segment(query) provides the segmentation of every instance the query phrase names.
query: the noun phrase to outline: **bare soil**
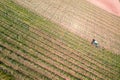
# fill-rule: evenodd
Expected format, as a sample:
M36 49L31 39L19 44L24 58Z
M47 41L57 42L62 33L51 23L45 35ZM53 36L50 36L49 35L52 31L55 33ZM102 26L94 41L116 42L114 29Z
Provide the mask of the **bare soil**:
M105 10L118 16L120 16L120 1L118 0L87 0L89 1L97 6L98 6Z

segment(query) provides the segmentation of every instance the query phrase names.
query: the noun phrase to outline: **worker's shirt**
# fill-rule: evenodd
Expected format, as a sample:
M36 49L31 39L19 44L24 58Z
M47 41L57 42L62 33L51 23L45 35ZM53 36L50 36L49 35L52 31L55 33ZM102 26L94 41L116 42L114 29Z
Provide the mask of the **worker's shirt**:
M97 40L96 42L95 40L94 43L98 44Z

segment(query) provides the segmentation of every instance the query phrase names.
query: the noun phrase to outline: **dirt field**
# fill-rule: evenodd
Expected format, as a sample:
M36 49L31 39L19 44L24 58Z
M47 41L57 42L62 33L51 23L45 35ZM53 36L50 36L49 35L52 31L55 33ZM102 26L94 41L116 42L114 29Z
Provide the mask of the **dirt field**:
M101 9L88 2L85 0L15 0L15 1L24 6L39 14L40 15L42 15L55 22L65 28L84 38L89 41L91 41L94 37L100 44L100 46L104 47L117 53L120 53L120 22L120 18Z

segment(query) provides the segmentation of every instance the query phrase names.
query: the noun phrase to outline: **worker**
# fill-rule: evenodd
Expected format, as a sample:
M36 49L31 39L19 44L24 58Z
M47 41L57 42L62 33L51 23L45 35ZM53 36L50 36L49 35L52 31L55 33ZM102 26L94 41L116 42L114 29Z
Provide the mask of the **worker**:
M98 43L94 38L91 43L93 45L96 47L98 47Z

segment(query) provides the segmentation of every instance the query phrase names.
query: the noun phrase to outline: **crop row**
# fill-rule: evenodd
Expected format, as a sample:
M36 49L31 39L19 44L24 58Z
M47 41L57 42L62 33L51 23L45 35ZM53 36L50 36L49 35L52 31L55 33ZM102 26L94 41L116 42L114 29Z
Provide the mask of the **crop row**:
M31 19L30 16L29 18ZM16 11L16 10L15 9L15 11ZM22 15L23 15L23 14L22 13ZM33 22L34 22L34 21L33 20Z
M30 16L29 19L31 19ZM16 11L16 10L15 9L15 11ZM23 15L23 14L22 13L22 15ZM26 17L27 17L27 16L26 15ZM25 18L25 20L26 20L26 19Z
M11 42L12 42L12 41L11 40Z
M5 65L7 64L3 63L3 60L2 62L3 58L2 56L1 61L2 61L0 67L2 69L7 71L12 75L16 78L14 79L18 79L23 80L23 79L28 80L33 80L33 78L27 75L21 71L19 70L15 70L17 69L13 68L9 65ZM11 51L6 49L5 51L1 51L1 54L8 53L8 52L11 53L13 52Z
M36 54L34 53L33 53L34 55ZM31 59L30 57L29 59ZM9 39L9 41L10 41L10 40ZM11 42L12 44L12 41ZM15 42L14 41L14 43L15 43ZM23 47L23 46L22 45L22 47ZM25 47L24 46L24 48L25 48ZM27 48L27 50L28 50L28 49ZM33 51L32 50L32 52L33 52ZM39 53L39 55L40 55L40 54ZM39 57L39 59L40 59L40 58Z
M14 77L7 71L1 68L0 69L0 80L4 79L5 80L14 80ZM0 65L1 65L1 64L0 63Z
M120 41L119 40L120 39L116 39L117 41L114 42L117 44L116 42ZM113 49L119 48L117 47ZM120 30L118 29L117 29L115 30ZM102 21L101 19L100 21ZM112 28L111 30L113 30ZM96 20L95 19L95 21L96 21ZM103 22L104 22L104 21L103 20ZM101 25L101 27L102 27L102 26ZM109 27L109 29L110 29L110 28ZM114 27L114 29L115 29L115 28ZM108 30L107 29L107 31L108 31ZM116 33L115 32L115 34L116 34ZM105 39L104 38L104 40L105 40ZM113 40L113 39L112 38L112 40Z
M16 67L12 69L21 70L23 73L24 71L24 74L28 75L35 79L39 79L42 78L47 79L51 79L46 77L42 74L45 74L46 70L44 69L43 71L42 68L38 67L38 65L36 65L31 61L30 61L27 59L23 57L24 54L18 54L13 52L14 53L9 54L7 53L1 54L3 55L3 59L6 59L5 57L7 57L9 60L6 62L12 61L11 65L16 64L14 66ZM48 77L52 77L52 73L51 76ZM19 55L23 55L21 56ZM3 61L5 60L1 60Z
M30 76L26 75L25 73L20 70L17 70L11 67L11 66L4 63L3 62L0 66L1 69L9 71L11 74L12 75L13 75L15 79L26 80L35 80Z
M28 37L28 39L32 41L33 40L33 42L39 42L37 43L41 42L37 40L38 41L36 41ZM13 31L15 32L14 29ZM50 43L46 43L48 44ZM47 46L48 46L49 45L47 45ZM57 47L57 46L56 45L56 47ZM64 53L64 52L63 51L63 53ZM70 53L70 52L69 51L69 53ZM79 60L79 59L78 58L78 60Z

